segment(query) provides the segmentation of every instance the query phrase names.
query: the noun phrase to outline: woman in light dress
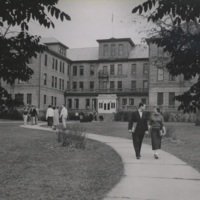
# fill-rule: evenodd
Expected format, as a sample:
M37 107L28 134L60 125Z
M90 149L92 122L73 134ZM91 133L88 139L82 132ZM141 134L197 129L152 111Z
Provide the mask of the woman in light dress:
M56 131L56 129L59 124L59 112L58 107L53 107L54 111L53 122L53 129L55 129Z

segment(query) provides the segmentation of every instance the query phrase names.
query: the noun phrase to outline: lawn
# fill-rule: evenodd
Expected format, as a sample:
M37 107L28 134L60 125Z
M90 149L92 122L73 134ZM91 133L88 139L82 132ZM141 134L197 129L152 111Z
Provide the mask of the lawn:
M192 123L165 123L166 127L172 127L175 131L175 135L176 139L175 142L169 142L168 140L164 140L162 144L162 149L176 156L187 163L195 168L200 172L200 127L196 126ZM81 123L83 127L85 127L89 133L94 133L103 135L107 135L126 138L131 139L131 137L129 133L128 132L128 123L126 122L93 122L91 123ZM150 144L151 140L147 136L144 140L145 143Z
M1 200L56 200L85 200L87 199L98 200L102 199L115 184L119 182L123 173L123 167L121 159L113 149L106 145L96 141L88 140L85 150L68 150L64 147L60 147L57 143L55 133L20 128L17 124L6 124L0 123L0 188Z

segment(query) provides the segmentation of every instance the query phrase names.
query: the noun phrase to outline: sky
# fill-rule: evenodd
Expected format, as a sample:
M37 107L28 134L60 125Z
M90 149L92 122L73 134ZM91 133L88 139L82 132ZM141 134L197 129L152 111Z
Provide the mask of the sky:
M71 21L64 20L66 21L62 22L59 20L53 20L55 24L55 29L52 28L48 29L42 27L35 22L31 22L30 27L30 33L44 37L53 37L70 48L98 47L97 39L108 39L112 37L119 38L131 38L135 44L141 43L141 38L147 37L146 33L141 30L151 28L151 25L146 23L146 20L140 20L140 18L132 13L132 9L136 6L144 2L146 0L59 0L57 7L66 13L71 17Z

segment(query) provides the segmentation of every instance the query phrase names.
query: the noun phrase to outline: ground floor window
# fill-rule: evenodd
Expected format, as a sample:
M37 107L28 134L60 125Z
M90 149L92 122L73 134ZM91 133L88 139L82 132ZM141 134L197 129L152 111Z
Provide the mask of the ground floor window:
M129 105L134 105L134 98L130 98L129 101Z
M32 105L32 95L33 94L29 93L27 95L27 104Z

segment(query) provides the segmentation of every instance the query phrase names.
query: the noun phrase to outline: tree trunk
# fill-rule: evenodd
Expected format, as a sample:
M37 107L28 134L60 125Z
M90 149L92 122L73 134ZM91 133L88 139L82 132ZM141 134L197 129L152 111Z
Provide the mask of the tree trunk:
M196 121L195 125L198 126L200 126L200 109L198 112L197 110L196 117Z

